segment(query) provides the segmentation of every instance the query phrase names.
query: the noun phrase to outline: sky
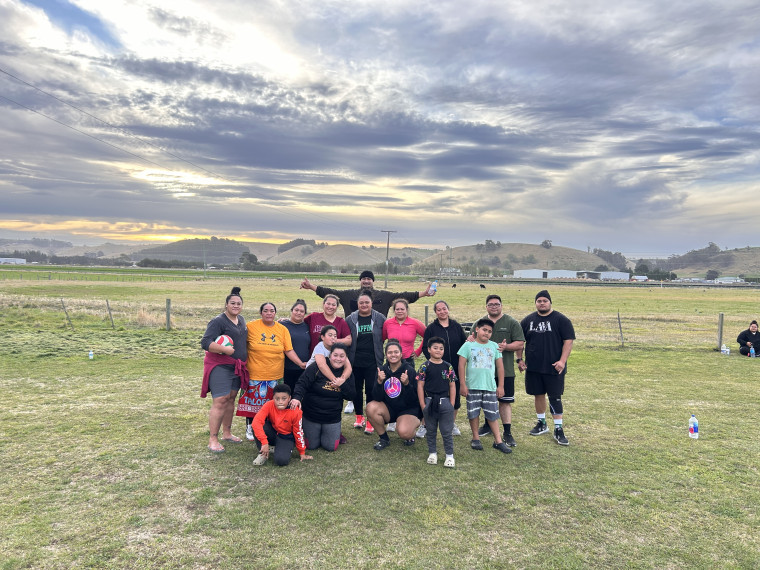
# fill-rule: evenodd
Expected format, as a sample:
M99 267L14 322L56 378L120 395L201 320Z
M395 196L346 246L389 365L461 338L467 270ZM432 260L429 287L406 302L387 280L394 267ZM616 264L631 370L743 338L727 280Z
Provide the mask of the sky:
M167 241L211 235L249 241L285 241L298 237L334 243L385 244L387 229L395 246L445 247L497 241L600 248L637 256L670 255L716 243L723 248L757 246L760 185L760 2L739 0L525 0L504 1L200 0L0 0L0 238L48 237L82 243Z

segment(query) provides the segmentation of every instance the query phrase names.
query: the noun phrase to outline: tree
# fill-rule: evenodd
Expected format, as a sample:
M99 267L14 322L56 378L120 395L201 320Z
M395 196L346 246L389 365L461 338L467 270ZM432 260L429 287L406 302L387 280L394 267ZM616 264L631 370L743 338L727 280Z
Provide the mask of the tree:
M547 239L540 243L540 245L544 248L549 249L552 247L552 241Z
M245 252L240 256L240 261L242 268L246 270L250 270L254 269L257 264L258 266L258 261L257 256L249 252Z
M706 280L714 280L718 278L720 274L720 272L714 269L711 269L706 272Z
M602 265L597 266L594 270L594 271L601 272L609 271L609 269L607 265L602 264Z
M634 273L637 275L647 275L650 271L648 265L640 260L636 265L634 269Z

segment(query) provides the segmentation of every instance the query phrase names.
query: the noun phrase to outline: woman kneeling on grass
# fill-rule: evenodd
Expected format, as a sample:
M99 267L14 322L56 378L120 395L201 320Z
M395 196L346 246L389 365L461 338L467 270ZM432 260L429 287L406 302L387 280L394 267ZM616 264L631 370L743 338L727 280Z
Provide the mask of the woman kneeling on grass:
M309 365L297 382L291 407L296 408L303 407L303 427L307 448L314 449L321 447L328 451L337 451L341 435L341 413L344 400L351 400L355 392L355 383L352 375L345 376L344 370L348 363L346 346L337 342L330 347L329 358L326 363L330 374L323 373L315 362Z
M367 404L367 416L379 436L379 441L374 445L374 449L381 450L391 444L386 430L386 424L396 421L396 432L406 445L413 445L416 430L420 425L422 414L417 393L416 376L413 366L402 360L402 351L400 343L395 339L390 339L385 348L386 363L378 371L377 380L373 389L373 400Z
M237 443L243 441L231 433L231 425L235 409L235 397L241 386L247 390L249 378L245 364L247 357L247 330L244 318L240 315L243 303L239 287L233 287L225 302L225 311L209 322L205 333L201 340L201 346L205 350L203 383L201 393L203 399L210 390L213 400L209 416L209 441L208 448L211 452L218 453L224 452L224 448L219 441L218 432L222 428L222 441ZM222 335L226 335L232 340L233 346L223 346L215 341Z

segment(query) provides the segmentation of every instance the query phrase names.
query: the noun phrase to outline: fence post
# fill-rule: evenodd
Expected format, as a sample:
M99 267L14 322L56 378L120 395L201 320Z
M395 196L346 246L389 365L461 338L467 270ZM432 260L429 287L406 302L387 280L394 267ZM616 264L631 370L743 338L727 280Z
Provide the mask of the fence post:
M61 298L61 303L67 320L73 332L74 328L74 327L70 319L67 311L65 305L63 298Z
M115 329L115 327L111 309L110 306L109 301L106 299L107 308L111 322L112 326L112 329Z
M722 344L723 329L724 317L724 313L719 313L718 328L717 346L717 350L720 351Z
M429 312L429 305L425 305L424 307L425 319L425 323L426 327L428 326L429 322L428 318Z
M624 340L622 327L620 315L620 313L618 310L617 316L620 333L621 343L621 347L624 348Z
M171 299L167 297L166 302L166 329L167 331L171 330Z

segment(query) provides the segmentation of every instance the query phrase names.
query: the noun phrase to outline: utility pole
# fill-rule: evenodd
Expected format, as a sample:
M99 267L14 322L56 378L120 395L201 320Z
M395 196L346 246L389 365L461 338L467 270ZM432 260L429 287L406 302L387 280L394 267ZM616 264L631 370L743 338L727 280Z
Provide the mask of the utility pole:
M394 230L381 230L381 233L387 233L386 261L385 284L384 286L387 290L388 284L389 260L389 250L390 234L397 232Z

